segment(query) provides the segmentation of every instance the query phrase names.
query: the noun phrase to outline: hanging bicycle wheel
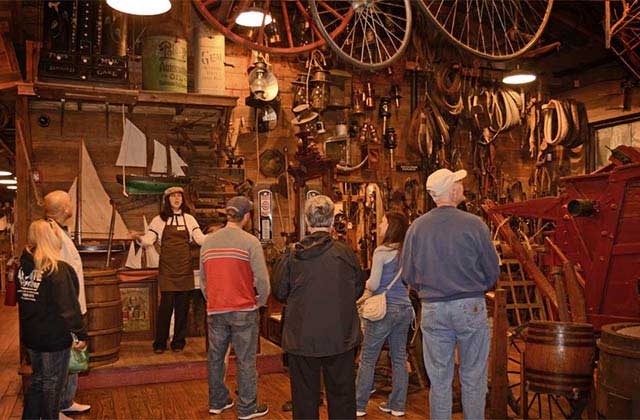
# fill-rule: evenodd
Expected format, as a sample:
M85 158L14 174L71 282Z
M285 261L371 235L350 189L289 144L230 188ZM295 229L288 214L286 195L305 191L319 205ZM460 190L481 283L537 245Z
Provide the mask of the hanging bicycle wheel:
M315 23L330 47L340 58L349 63L368 70L377 70L387 67L402 55L408 45L411 31L412 19L410 0L309 0L310 8ZM345 30L333 35L351 13L353 16Z
M306 2L299 0L265 0L259 3L260 8L269 12L269 18L262 19L261 25L254 27L249 27L238 25L236 19L240 13L255 8L249 0L193 0L193 4L203 17L228 39L247 48L275 55L294 55L308 52L325 45L324 35L318 29L311 16ZM344 15L341 20L332 30L329 35L336 36L347 28L353 12Z
M444 33L455 43L469 52L486 59L499 61L513 59L521 55L531 48L540 38L548 21L553 4L553 0L462 0L458 1L442 0L416 0L420 7L440 30Z

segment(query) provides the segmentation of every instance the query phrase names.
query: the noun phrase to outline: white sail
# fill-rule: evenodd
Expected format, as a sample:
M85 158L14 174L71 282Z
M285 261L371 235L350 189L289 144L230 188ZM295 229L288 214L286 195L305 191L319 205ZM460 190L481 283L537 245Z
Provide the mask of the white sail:
M116 162L116 166L145 167L147 166L147 149L146 137L143 132L130 121L131 120L126 119L121 145L118 157Z
M171 145L170 148L170 154L172 174L174 176L186 176L181 167L188 167L188 165L177 153Z
M130 245L127 259L125 263L125 268L138 269L142 268L141 265L141 247L136 253L135 248L134 241L131 241Z
M160 257L154 245L145 248L146 256L146 264L147 268L158 268L159 266L159 259Z
M156 140L154 140L154 154L152 166L151 171L153 173L158 173L167 174L167 164L166 147L162 144Z
M145 247L146 259L146 266L149 268L157 268L159 265L159 255L154 245L149 245L151 246ZM145 216L143 214L144 229L145 235L148 231L148 224Z
M82 152L82 171L81 184L82 214L81 220L82 224L80 227L83 239L108 239L112 210L110 198L104 189L83 141L81 142ZM75 216L77 205L77 177L73 183L69 191L72 203L72 215L66 223L69 228L70 232L75 232ZM113 239L129 239L128 230L120 215L116 210L113 237Z

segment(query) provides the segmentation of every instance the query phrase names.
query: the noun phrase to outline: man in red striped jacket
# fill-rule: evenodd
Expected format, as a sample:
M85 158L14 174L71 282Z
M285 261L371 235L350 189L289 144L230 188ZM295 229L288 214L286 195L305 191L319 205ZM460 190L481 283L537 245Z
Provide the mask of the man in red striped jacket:
M200 260L201 288L207 302L208 344L209 413L218 415L235 404L224 381L225 357L230 343L232 343L237 357L238 381L238 419L245 420L263 416L268 413L268 405L257 403L257 382L256 357L258 334L258 308L265 305L270 291L269 277L262 247L258 239L242 229L251 219L252 202L247 197L239 196L229 200L226 206L227 226L207 236L201 248Z

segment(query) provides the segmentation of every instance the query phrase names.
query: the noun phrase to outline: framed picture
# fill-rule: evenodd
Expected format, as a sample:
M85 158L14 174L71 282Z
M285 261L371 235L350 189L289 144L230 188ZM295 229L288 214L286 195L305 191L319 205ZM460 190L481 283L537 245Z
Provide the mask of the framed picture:
M122 340L144 340L153 339L155 332L157 305L157 288L155 278L151 281L145 281L121 283L120 288L122 303L122 321L123 329Z

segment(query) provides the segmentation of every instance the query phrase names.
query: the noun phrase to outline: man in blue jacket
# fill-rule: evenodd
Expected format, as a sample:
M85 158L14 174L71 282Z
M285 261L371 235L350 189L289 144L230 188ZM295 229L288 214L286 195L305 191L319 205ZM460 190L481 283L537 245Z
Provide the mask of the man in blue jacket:
M462 181L467 174L465 170L454 172L447 169L439 169L427 178L426 188L438 207L419 218L410 226L404 242L402 260L404 281L417 290L422 302L422 318L421 327L423 334L424 362L431 383L430 396L430 413L432 419L450 419L452 406L452 384L454 369L454 352L458 344L460 364L459 370L462 393L463 410L465 419L483 419L487 389L487 366L490 337L484 294L493 287L500 274L498 258L487 226L480 218L455 208L465 200Z

